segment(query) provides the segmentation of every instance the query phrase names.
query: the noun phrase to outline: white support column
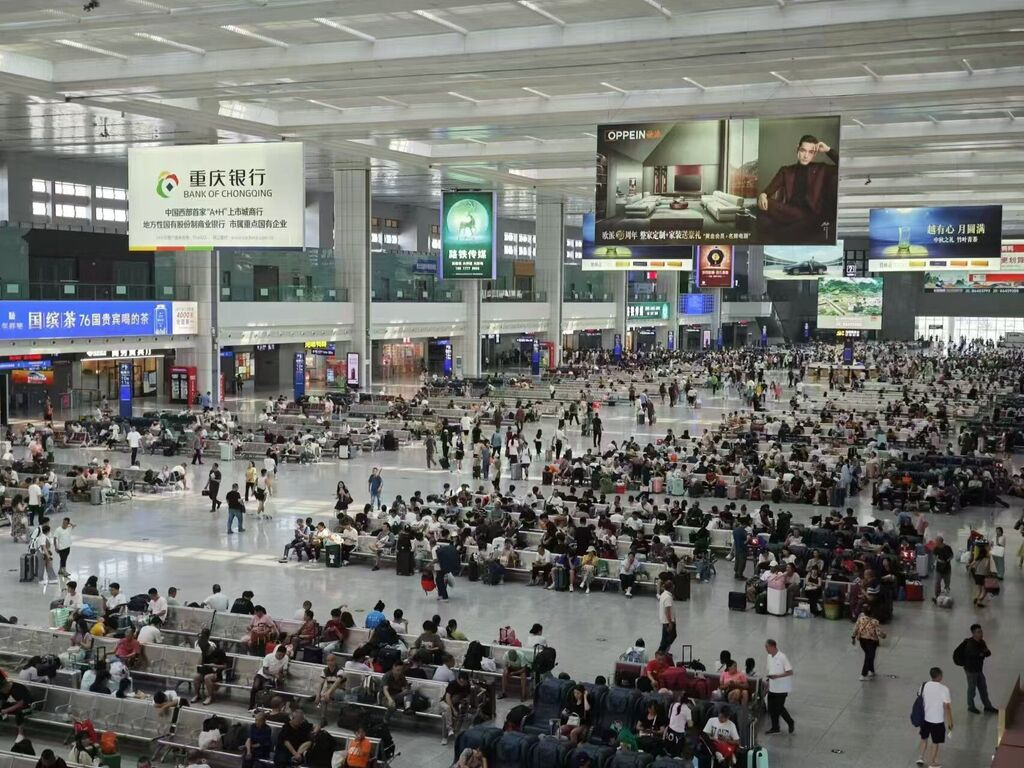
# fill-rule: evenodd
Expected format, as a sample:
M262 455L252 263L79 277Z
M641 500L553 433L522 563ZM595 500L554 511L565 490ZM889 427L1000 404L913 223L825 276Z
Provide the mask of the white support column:
M359 354L361 366L361 389L369 392L372 384L371 301L370 297L371 275L370 229L371 204L369 168L358 167L334 170L334 250L337 288L348 290L348 299L353 305L353 321L351 350Z
M722 331L722 312L723 288L704 289L713 296L714 305L711 317L711 349L717 348Z
M463 340L463 365L462 372L464 377L478 377L482 374L481 365L481 284L479 280L462 281L461 288L466 309L466 319Z
M197 302L197 331L194 348L181 348L177 350L175 360L177 365L195 366L197 370L197 392L200 396L209 391L213 404L220 404L220 346L217 338L219 293L219 257L217 251L180 251L175 254L175 279L177 285L189 286L192 300Z
M554 343L555 364L560 364L562 360L563 312L563 272L565 245L564 204L560 201L544 201L537 203L536 224L536 274L535 281L537 290L546 292L550 310L548 329L548 340Z
M619 334L622 341L623 351L625 347L627 326L627 311L628 273L624 271L610 273L613 290L613 294L615 305L615 322L613 334Z
M664 295L669 308L668 317L668 322L665 328L658 328L658 340L667 350L667 330L672 330L676 338L676 348L678 348L679 312L679 287L680 273L675 271L664 271L657 274L657 293Z

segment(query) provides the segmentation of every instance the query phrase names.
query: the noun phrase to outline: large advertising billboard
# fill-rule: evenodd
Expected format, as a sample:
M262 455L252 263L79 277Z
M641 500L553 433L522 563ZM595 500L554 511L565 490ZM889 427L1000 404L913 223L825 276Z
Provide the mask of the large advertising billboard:
M442 200L440 230L441 234L441 278L446 279L495 279L497 270L496 249L496 198L494 192L443 192Z
M763 271L765 279L774 280L796 280L819 279L825 277L839 278L844 276L844 252L842 240L837 240L836 245L802 246L763 246Z
M196 302L107 301L0 301L0 340L20 340L139 336L189 335L198 333L198 311Z
M697 266L697 286L703 288L707 287L712 288L716 287L731 288L733 284L734 262L734 246L720 245L702 245L697 248L696 262Z
M692 247L687 246L664 246L648 245L620 246L597 246L594 241L595 233L595 213L586 213L583 218L581 267L583 271L614 271L637 270L676 271L693 271Z
M1024 292L1024 241L1004 241L1001 247L1000 270L996 272L942 271L925 272L924 291L931 293L969 293L974 294L1019 293Z
M276 142L135 148L129 149L128 223L129 249L133 251L175 250L211 250L218 247L304 248L305 188L302 143Z
M840 117L816 116L799 118L741 119L603 125L598 128L595 244L597 248L642 245L697 245L707 243L752 244L831 244L835 242L839 159Z
M875 272L898 271L995 271L1000 269L1002 205L871 209L869 221L869 269Z
M822 329L847 329L880 330L882 322L883 278L826 278L818 281L817 326Z

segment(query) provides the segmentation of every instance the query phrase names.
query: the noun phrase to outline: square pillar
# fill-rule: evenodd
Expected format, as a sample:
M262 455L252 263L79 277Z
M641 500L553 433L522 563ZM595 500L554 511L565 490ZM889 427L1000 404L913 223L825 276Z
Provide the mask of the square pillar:
M371 265L370 220L371 216L370 171L364 167L338 169L334 171L334 249L336 284L338 288L348 292L348 299L353 305L353 323L350 350L359 354L361 369L361 390L370 391L372 383L371 344L371 303L370 299Z
M554 359L558 365L562 360L563 306L563 294L565 241L564 204L560 201L538 201L536 217L536 275L535 280L537 290L546 292L550 309L548 329L548 340L554 343Z

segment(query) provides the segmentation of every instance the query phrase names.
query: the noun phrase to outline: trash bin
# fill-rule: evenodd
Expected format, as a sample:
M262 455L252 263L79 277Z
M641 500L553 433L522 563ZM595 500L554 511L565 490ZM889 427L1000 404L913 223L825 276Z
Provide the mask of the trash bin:
M226 441L221 441L219 445L220 451L220 461L232 461L235 457L235 452L234 445Z
M104 489L98 485L95 485L90 488L90 503L93 505L102 505L105 501Z

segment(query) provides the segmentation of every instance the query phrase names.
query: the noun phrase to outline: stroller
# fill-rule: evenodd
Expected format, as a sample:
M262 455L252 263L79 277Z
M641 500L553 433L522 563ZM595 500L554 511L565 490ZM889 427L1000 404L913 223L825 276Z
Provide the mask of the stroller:
M67 514L67 492L53 488L50 493L44 515L52 519L59 519Z

